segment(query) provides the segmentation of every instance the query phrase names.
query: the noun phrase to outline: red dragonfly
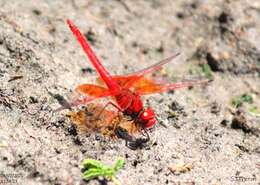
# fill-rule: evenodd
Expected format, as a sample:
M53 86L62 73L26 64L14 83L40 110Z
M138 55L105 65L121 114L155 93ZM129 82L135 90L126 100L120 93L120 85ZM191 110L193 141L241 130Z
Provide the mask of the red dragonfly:
M144 75L155 71L162 68L161 67L169 62L174 58L179 55L179 53L163 60L155 64L140 71L131 74L119 76L114 76L110 75L108 71L104 67L93 51L85 38L77 27L69 20L67 20L67 24L68 24L72 32L80 44L87 56L90 61L100 76L99 81L102 81L106 86L90 84L81 84L75 90L85 97L72 103L72 106L89 103L91 101L100 98L109 97L113 97L115 103L110 101L107 105L111 104L124 114L129 116L144 129L152 127L157 121L156 116L152 108L150 107L145 108L142 103L141 96L149 94L163 92L180 88L193 86L196 83L200 83L202 82L183 82L171 84L161 84L157 83L153 80L145 78Z

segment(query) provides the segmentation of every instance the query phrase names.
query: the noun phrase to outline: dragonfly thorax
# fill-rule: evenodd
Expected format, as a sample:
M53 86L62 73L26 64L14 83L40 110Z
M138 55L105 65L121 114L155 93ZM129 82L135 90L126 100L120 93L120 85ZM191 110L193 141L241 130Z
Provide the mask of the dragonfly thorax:
M116 99L117 103L120 107L126 114L131 116L134 117L138 115L143 109L143 104L140 95L137 94L132 92L127 89L123 90L122 90L120 94L116 96Z
M136 93L131 91L128 89L123 89L120 94L116 96L116 100L121 109L123 109L125 114L130 116L134 119L135 119L145 128L149 128L153 126L157 121L156 122L156 117L154 112L150 107L146 108L144 108L140 95Z

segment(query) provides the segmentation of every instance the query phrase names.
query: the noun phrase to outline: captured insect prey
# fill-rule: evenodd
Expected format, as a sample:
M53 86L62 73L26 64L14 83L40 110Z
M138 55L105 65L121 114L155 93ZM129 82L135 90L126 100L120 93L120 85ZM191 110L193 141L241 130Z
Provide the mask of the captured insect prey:
M102 106L91 103L84 108L84 109L77 111L72 111L67 114L67 116L71 119L72 123L76 125L80 132L85 133L92 133L94 132L99 133L105 136L108 136L112 138L122 138L129 141L134 138L130 138L134 135L133 134L138 132L141 128L138 128L137 125L133 124L133 120L129 120L127 117L122 114L116 114L116 112L105 109L104 110ZM118 133L118 130L122 130L122 129L126 131L129 137L129 138L125 138L121 137Z
M98 133L104 136L114 139L122 139L126 141L126 146L132 149L135 149L145 147L149 140L149 136L141 137L137 137L137 133L138 134L142 132L142 128L137 125L133 123L133 120L129 120L129 117L127 117L122 114L117 114L113 111L108 110L104 110L102 106L90 103L84 109L77 111L70 111L67 115L73 123L78 129L80 133Z
M136 131L140 131L145 134L148 139L149 135L146 129L153 127L157 122L155 111L150 107L145 107L141 99L141 96L155 93L159 93L205 83L207 81L187 81L175 83L159 83L156 80L145 77L145 75L150 74L162 68L162 66L168 63L180 54L178 53L142 70L126 75L119 75L113 76L106 70L91 48L86 39L77 27L69 20L66 22L84 51L88 58L99 75L97 79L97 85L93 84L81 84L76 87L75 91L83 96L83 98L79 98L70 103L70 107L73 107L81 105L86 105L95 100L111 97L111 99L105 106L93 105L85 109L78 112L74 112L70 113L72 121L87 131L92 130L92 131L97 130L106 135L115 134L115 130L119 128L125 129L130 135ZM113 106L120 114L106 110L108 106ZM94 115L88 115L89 111ZM126 139L132 140L126 135ZM127 119L128 116L132 119ZM124 132L118 132L122 134Z

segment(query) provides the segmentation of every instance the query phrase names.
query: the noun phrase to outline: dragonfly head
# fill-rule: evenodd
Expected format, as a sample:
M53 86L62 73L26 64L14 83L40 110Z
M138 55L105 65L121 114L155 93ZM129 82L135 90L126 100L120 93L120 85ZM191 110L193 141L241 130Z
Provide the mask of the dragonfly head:
M140 122L143 123L145 128L149 128L151 127L157 122L155 113L154 112L150 107L149 107L145 109L140 113L139 118Z

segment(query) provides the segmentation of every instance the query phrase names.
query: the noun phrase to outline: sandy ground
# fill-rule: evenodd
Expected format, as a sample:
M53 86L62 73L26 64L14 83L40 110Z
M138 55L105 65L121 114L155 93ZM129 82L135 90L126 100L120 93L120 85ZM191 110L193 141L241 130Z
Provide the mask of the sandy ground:
M256 0L219 0L215 1L195 0L148 0L134 1L112 0L69 0L65 1L51 0L0 0L0 7L0 174L0 184L69 184L101 184L98 180L82 181L80 165L84 158L92 158L101 160L110 165L121 155L127 161L124 167L118 174L118 179L126 185L147 184L260 184L260 172L260 117L249 112L251 105L260 108L260 2ZM134 150L127 148L123 140L114 141L95 134L88 135L77 132L69 119L65 116L67 111L53 112L60 105L47 91L67 97L78 84L91 81L96 75L81 49L65 23L68 18L74 21L85 34L106 68L113 74L124 74L141 69L177 52L182 53L160 73L167 74L170 79L179 79L204 75L200 67L208 63L212 71L212 81L206 86L180 90L170 93L163 93L145 97L144 102L149 102L167 128L158 124L150 132L152 142L145 148ZM244 103L238 110L231 105L232 99L246 93L253 97L252 104ZM168 170L182 164L188 165L190 170L180 173L174 173Z

